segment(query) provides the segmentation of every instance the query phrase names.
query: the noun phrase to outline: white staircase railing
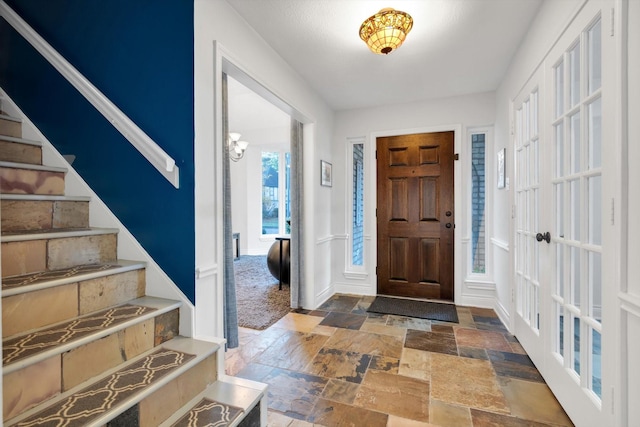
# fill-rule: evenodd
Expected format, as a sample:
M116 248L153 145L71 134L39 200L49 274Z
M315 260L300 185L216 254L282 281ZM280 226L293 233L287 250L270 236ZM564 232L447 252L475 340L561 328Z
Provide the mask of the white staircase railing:
M179 188L179 168L175 165L175 160L171 157L127 116L50 45L14 11L4 1L0 0L0 15L23 37L87 99L121 134L176 188Z

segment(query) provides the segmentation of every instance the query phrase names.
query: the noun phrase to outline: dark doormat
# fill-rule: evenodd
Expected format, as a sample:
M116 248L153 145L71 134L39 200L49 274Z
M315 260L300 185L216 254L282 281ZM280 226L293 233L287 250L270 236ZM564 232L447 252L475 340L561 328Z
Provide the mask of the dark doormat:
M406 299L385 297L377 296L367 311L377 313L398 315L425 319L459 323L455 305L451 304L438 303Z

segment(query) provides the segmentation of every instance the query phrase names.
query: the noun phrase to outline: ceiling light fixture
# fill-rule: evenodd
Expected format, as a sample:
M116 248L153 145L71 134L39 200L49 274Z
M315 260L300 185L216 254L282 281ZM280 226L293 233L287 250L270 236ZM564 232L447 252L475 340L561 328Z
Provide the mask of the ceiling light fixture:
M413 24L413 19L409 14L389 8L384 8L374 15L365 20L361 26L359 34L362 40L366 42L372 52L378 54L388 54L402 45L407 35L412 28Z
M241 134L236 132L230 132L228 141L229 155L230 159L235 162L239 161L243 157L246 150L248 146L248 142L244 141L240 141Z

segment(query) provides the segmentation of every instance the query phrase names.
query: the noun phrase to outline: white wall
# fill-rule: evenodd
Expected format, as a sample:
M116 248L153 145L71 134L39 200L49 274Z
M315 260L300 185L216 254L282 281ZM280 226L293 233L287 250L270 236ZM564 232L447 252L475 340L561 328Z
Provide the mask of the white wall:
M313 90L237 14L226 2L219 0L194 0L194 68L196 227L196 335L222 336L222 330L222 252L221 235L222 212L220 159L222 135L220 127L221 119L219 89L222 57L247 74L298 112L305 123L305 157L304 162L305 178L315 177L319 171L316 160L321 155L326 155L332 134L333 113ZM329 257L321 248L317 249L313 243L319 233L330 228L329 211L329 194L315 194L315 187L305 185L305 209L308 221L305 227L306 276L304 280L311 288L303 295L304 307L315 308L319 303L314 286L323 286L326 279L312 260Z
M335 290L340 292L364 294L376 294L375 257L375 201L371 195L375 190L375 159L373 155L365 155L365 192L369 196L365 203L365 254L367 266L366 276L355 277L345 272L348 262L346 251L349 215L346 211L348 204L346 195L347 187L345 183L347 171L346 146L349 138L365 137L365 153L370 153L375 146L375 136L435 131L449 129L456 131L456 150L462 160L467 155L466 148L467 128L492 125L495 120L495 93L483 93L470 95L383 107L343 111L337 113L333 141L333 186L330 190L332 194L332 226L330 235L332 252L333 278ZM456 300L457 304L493 305L493 290L489 289L489 298L474 299L461 288L465 262L464 251L456 249L456 283L457 289ZM456 205L456 245L460 246L462 235L466 233L462 223L463 207ZM461 178L461 162L456 162L456 204L460 203L463 188L460 184Z

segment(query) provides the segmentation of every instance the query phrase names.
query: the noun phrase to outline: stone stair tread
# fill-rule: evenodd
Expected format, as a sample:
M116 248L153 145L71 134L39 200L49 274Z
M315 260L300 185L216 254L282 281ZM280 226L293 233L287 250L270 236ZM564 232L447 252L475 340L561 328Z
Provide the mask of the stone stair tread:
M37 425L64 425L68 427L83 426L102 426L168 383L221 348L217 344L183 337L177 337L149 351L107 372L102 376L84 383L63 394L41 406L36 407L4 423L6 426Z
M41 171L54 172L65 173L69 170L66 168L34 164L26 163L18 163L14 162L0 161L0 168L24 169Z
M5 135L0 135L0 139L1 141L10 142L21 144L31 145L36 146L42 146L42 143L39 141L31 140L17 137L13 137Z
M259 404L266 391L266 385L241 378L225 376L217 381L195 397L169 418L159 425L159 427L188 426L236 426L243 419L242 415L248 413L254 406ZM205 413L207 409L211 410L219 418L213 419L209 418L205 415L201 417L198 416ZM202 401L215 402L210 408L203 408ZM184 422L185 417L191 417L191 423L188 424Z
M13 337L3 338L3 374L7 374L54 356L89 343L138 323L180 307L181 302L160 298L145 296L120 305L78 317L74 319L34 330Z
M62 285L130 271L144 268L147 263L140 261L118 260L114 262L80 265L61 269L44 271L16 276L6 277L2 279L2 297L6 297Z
M87 196L78 196L56 195L23 194L8 194L0 194L0 200L13 201L60 201L83 202L87 202L91 201L91 197Z
M88 228L64 229L29 230L3 233L0 237L2 243L22 241L76 237L92 236L97 235L116 234L120 231L116 228L107 228L92 227Z

